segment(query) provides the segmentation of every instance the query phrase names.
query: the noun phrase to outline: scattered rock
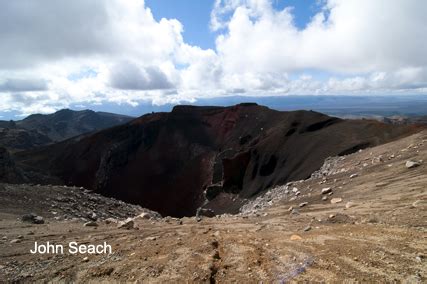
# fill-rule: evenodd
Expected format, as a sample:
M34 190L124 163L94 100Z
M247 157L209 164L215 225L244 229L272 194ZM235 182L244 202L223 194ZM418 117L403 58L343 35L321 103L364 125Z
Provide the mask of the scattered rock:
M89 260L89 258L87 257L85 257L81 260L84 262L88 262Z
M132 218L129 218L125 220L120 222L119 223L117 227L121 229L133 229L134 227L134 222Z
M327 201L328 200L328 196L323 196L322 199L323 201Z
M152 218L152 217L149 213L145 212L142 213L136 217L135 216L134 220L139 219L143 219L148 220Z
M377 217L375 216L369 216L369 217L362 220L362 223L378 223L379 221Z
M218 251L215 251L213 257L213 259L217 260L221 259L221 258Z
M347 202L345 206L347 209L348 209L355 206L355 203L353 202Z
M118 223L118 220L114 218L107 218L105 221L106 224L117 223Z
M19 239L13 239L9 242L12 244L16 243L20 243L22 241Z
M332 198L331 200L331 204L334 204L342 202L342 198Z
M34 224L44 224L44 220L43 217L39 216L36 216L33 221Z
M21 220L24 222L26 222L34 224L44 224L44 220L43 217L37 215L33 213L29 213L31 214L26 214L21 217Z
M358 174L352 174L351 176L350 174L350 179L352 179L358 177Z
M417 161L410 160L406 162L405 166L409 169L417 167L421 165L421 163Z
M331 192L332 192L332 188L330 187L326 188L323 188L321 192L323 194L327 194Z
M92 213L88 215L88 218L93 221L96 221L98 218L96 213L92 212Z
M305 233L306 232L311 230L311 226L308 226L304 228Z
M291 234L290 240L294 241L301 240L302 240L302 237L298 235L294 235L296 234L292 235Z
M411 206L414 208L418 207L421 202L422 204L422 201L420 200L415 200L417 201L413 202Z
M308 202L303 202L299 204L300 209L301 208L306 206L307 204L308 206Z
M204 216L210 218L215 217L216 214L215 213L212 209L202 208L200 207L197 209L196 216Z
M90 221L83 224L85 225L82 226L89 227L97 227L98 225L99 224L94 221Z

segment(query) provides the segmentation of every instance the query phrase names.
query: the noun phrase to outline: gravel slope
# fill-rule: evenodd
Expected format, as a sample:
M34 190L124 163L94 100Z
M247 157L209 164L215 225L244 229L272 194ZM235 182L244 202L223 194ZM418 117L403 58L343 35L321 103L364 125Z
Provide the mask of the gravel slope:
M115 223L106 224L104 219L97 220L98 227L83 227L86 216L56 221L51 209L47 210L46 196L38 194L40 187L2 185L15 194L0 194L0 281L35 281L40 280L85 282L90 281L141 281L149 283L178 282L208 282L212 283L235 282L241 283L298 281L323 282L393 282L425 283L427 279L427 130L391 143L364 150L337 160L323 173L308 180L289 185L287 195L284 187L274 190L264 199L260 196L258 209L248 206L247 212L235 216L225 215L213 218L204 218L199 222L194 218L165 218L148 220L140 218L135 221L136 230L118 229ZM109 255L56 255L32 255L28 252L35 242L51 241L65 244L74 240L84 243L101 243L105 241L112 245L114 254ZM47 222L39 225L20 222L19 218L29 211L41 215ZM130 214L139 214L139 208L133 211L123 203L119 208L125 207L123 218ZM409 169L404 164L409 160L422 161L420 166ZM41 207L31 207L23 201L26 197L33 204L46 204ZM55 194L67 196L65 189L55 187ZM322 194L321 189L331 187L332 195ZM101 199L96 203L101 208L108 208L101 204L109 201ZM331 204L332 198L340 198L342 202ZM23 236L18 243L10 243L19 236ZM295 186L299 194L292 192ZM112 214L119 219L123 217Z

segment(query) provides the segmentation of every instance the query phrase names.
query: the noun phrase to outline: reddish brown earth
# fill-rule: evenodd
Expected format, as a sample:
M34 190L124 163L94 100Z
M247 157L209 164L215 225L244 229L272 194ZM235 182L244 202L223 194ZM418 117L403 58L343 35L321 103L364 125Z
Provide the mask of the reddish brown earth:
M214 195L205 207L214 210L216 214L237 212L243 200L258 194L268 188L294 180L305 179L321 166L326 157L351 153L359 149L380 144L414 132L414 126L393 126L367 120L342 120L311 111L279 112L254 104L242 104L231 107L204 107L176 106L171 113L158 113L145 115L127 124L102 131L78 141L70 140L40 149L17 153L15 157L17 164L25 170L31 181L42 183L54 183L83 186L107 196L115 197L159 212L163 215L178 216L193 216L199 206L205 203L204 191L211 184L219 184L219 195Z
M56 221L52 212L62 208L48 208L46 198L51 198L50 194L67 197L70 190L60 188L7 185L0 185L0 282L38 282L86 283L90 282L117 283L127 282L158 283L172 282L187 283L286 283L427 283L427 132L423 131L414 135L343 157L331 170L337 174L295 182L290 187L297 187L301 194L297 196L290 194L264 210L247 215L224 215L213 218L204 218L198 223L194 217L177 219L139 220L136 224L138 230L117 229L115 225L99 222L99 227L84 227L82 221ZM35 241L65 244L71 241L96 244L106 241L113 246L113 255L32 255L28 253ZM21 222L19 218L30 210L43 216L48 223L36 225ZM332 187L332 194L327 201L322 201L321 189L326 187ZM422 161L419 167L408 169L405 165L407 160ZM289 206L299 209L299 214L290 214ZM342 202L334 204L330 202L331 198L341 198ZM21 234L20 243L10 243ZM302 202L308 202L304 207L298 208ZM311 230L303 231L309 225Z

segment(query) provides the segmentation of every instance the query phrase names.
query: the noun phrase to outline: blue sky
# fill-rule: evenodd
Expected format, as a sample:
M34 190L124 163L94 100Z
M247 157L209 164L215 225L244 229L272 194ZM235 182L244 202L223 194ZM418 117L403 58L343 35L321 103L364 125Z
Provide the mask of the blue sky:
M148 108L159 109L176 104L190 104L237 96L260 101L266 97L307 96L398 96L427 94L427 26L427 1L407 0L142 0L78 0L68 1L46 0L3 1L0 13L0 117L23 116L35 113L50 113L62 108L77 106L107 110L128 109Z
M152 11L154 16L158 21L162 18L174 18L179 20L184 26L184 31L183 35L186 42L190 44L199 46L206 49L208 48L215 49L215 34L209 29L210 15L214 2L213 0L183 0L179 1L173 0L146 0L146 4Z

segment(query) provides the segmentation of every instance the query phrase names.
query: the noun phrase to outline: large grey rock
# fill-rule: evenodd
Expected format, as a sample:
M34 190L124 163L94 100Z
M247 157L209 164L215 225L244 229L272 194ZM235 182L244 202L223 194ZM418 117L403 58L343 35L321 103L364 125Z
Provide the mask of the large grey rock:
M409 169L417 167L421 165L422 164L418 161L416 161L410 160L406 162L405 166Z
M321 192L323 194L327 194L331 192L332 192L332 188L330 187L326 188L323 188Z
M307 204L308 206L308 202L303 202L299 204L300 209L301 208L306 206Z
M118 228L123 229L127 229L129 230L134 228L134 222L132 218L129 218L125 220L120 222L118 225Z
M43 217L37 215L33 213L29 213L31 214L26 214L21 217L21 220L24 222L26 222L34 224L44 224L44 220Z

